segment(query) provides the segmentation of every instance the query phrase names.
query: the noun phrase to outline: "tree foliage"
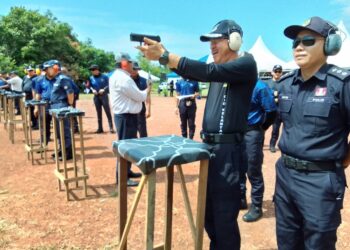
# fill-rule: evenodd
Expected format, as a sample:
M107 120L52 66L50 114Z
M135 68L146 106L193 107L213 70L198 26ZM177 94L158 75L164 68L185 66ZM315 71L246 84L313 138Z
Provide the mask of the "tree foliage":
M96 64L100 66L102 72L106 72L111 71L114 67L114 57L113 53L98 49L93 46L91 40L84 42L79 41L73 32L69 24L58 21L49 10L45 15L36 10L28 10L23 7L12 7L8 15L0 17L0 70L11 70L16 69L22 72L24 67L28 65L37 65L51 59L57 59L70 70L70 74L75 80L80 79L86 79L90 74L88 69L91 64ZM142 68L146 71L159 77L169 72L169 70L156 64L151 63L140 55L138 55L138 59Z

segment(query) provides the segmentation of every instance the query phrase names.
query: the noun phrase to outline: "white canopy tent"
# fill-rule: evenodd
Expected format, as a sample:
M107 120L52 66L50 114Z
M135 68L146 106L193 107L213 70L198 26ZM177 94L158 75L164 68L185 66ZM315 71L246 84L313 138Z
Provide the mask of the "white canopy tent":
M283 65L287 64L284 61L280 59L271 52L267 47L263 41L261 36L259 36L256 41L255 43L249 51L254 57L256 62L257 62L258 71L260 72L262 71L269 72L272 70L273 66L277 64L282 65L282 67L286 67Z
M160 81L160 78L148 73L149 72L147 72L143 70L139 70L138 72L141 77L148 79L150 75L152 81L154 82L156 81Z

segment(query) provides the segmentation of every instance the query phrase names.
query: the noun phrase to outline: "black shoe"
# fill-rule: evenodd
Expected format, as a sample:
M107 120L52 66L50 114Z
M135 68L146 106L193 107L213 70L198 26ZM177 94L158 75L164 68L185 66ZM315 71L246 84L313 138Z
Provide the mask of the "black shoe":
M275 146L270 146L269 150L271 151L269 152L275 153L276 151L276 150Z
M115 133L115 131L112 127L112 129L110 129L110 133L113 134Z
M249 210L243 217L243 221L248 222L253 222L258 220L262 217L263 211L262 213L262 208L254 205L255 204L252 204Z
M143 175L141 173L137 173L130 171L128 174L128 178L139 178Z
M39 128L37 124L36 126L32 126L32 130L39 130Z
M61 158L62 157L62 153L59 149L58 153L58 157ZM51 154L51 156L54 160L55 158L55 153Z
M74 128L74 133L77 134L79 133L79 128Z
M127 186L132 187L138 186L139 182L131 180L132 179L128 179L127 182Z
M98 129L98 131L97 129L95 133L98 134L104 133L104 131L100 129Z
M247 201L245 197L243 198L241 198L240 203L240 210L244 210L247 209L248 205L247 207Z

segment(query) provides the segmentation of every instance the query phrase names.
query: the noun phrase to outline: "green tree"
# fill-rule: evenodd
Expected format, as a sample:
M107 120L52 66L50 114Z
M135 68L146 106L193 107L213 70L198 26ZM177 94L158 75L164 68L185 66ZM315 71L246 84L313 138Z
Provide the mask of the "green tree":
M12 7L9 14L0 18L0 30L1 34L0 39L0 46L5 55L15 60L16 64L20 65L32 62L42 63L44 61L55 58L67 64L74 63L78 57L77 45L78 47L78 40L72 32L72 28L66 23L61 23L54 18L51 12L47 12L45 15L41 15L38 11L27 10L23 7Z

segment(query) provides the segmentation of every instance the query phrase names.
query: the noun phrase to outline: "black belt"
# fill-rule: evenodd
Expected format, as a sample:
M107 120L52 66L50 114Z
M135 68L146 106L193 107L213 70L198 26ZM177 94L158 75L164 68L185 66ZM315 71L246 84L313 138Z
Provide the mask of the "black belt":
M257 130L262 130L261 124L255 124L251 125L248 125L246 131Z
M318 161L316 162L298 159L291 156L285 155L287 154L282 154L282 159L284 163L285 166L292 169L306 171L333 171L336 169L336 165L335 161Z
M201 131L200 134L200 136L204 143L216 143L220 144L227 143L240 143L243 141L244 135L243 133L222 134L207 133L202 131Z

